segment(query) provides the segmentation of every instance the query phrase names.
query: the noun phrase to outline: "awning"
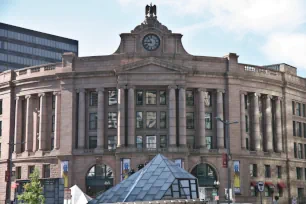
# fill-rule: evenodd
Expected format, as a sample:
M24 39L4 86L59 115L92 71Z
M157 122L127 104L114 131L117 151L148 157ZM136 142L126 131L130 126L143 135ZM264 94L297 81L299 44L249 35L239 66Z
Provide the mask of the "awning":
M265 182L265 185L269 187L270 188L274 188L276 186L271 182Z
M281 188L286 188L286 186L284 182L278 182L278 186Z
M250 185L253 186L257 186L257 182L255 181L251 181Z

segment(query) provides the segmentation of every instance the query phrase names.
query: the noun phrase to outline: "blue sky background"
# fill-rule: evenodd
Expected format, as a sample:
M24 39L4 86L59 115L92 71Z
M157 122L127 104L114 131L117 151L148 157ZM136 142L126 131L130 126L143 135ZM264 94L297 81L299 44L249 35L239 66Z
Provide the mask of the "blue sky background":
M157 5L157 14L159 21L174 32L183 34L183 44L188 53L195 55L214 56L223 56L230 52L236 52L239 56L239 62L258 65L264 65L284 62L297 67L299 76L306 77L306 1L302 0L196 0L156 0L151 2ZM79 56L111 55L119 46L120 38L118 34L130 31L144 20L145 5L151 1L137 0L53 0L49 1L33 0L0 0L0 22L74 39L79 40Z

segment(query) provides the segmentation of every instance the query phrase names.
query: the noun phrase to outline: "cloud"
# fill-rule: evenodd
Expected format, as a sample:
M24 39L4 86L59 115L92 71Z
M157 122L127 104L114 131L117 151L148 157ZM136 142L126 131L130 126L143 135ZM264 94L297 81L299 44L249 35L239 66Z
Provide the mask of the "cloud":
M266 44L262 47L262 49L263 53L267 56L269 60L274 61L282 62L291 64L295 66L303 69L306 70L306 59L305 55L306 51L306 34L297 33L295 34L291 34L277 33L279 34L274 34L268 37Z

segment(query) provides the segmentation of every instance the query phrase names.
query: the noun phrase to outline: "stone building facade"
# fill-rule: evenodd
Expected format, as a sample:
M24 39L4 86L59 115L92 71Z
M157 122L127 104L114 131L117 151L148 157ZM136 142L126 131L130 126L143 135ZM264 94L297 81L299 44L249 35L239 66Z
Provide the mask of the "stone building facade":
M155 16L151 15L144 22L129 33L122 33L120 46L114 54L105 56L78 57L71 53L64 53L62 62L7 71L0 73L1 129L0 188L0 201L4 201L6 189L4 178L9 156L9 142L15 144L12 156L17 179L27 179L34 166L40 169L41 177L62 178L61 162L68 161L68 187L77 184L83 191L93 195L121 181L124 176L125 165L136 170L139 164L144 164L159 153L179 162L181 166L198 177L200 187L204 187L207 197L213 197L215 191L214 181L220 181L219 192L220 198L224 198L227 183L226 168L222 167L222 155L226 152L225 129L223 123L216 121L216 117L240 123L229 125L231 156L231 178L236 193L235 200L241 202L257 202L260 198L254 187L259 180L265 182L266 187L263 197L264 202L271 202L272 188L275 196L279 194L281 203L288 203L292 197L303 197L305 189L306 171L306 101L305 92L306 82L304 78L297 76L296 68L286 64L263 66L250 65L239 63L237 54L231 53L223 57L194 56L186 52L181 41L182 35L173 32L159 22Z

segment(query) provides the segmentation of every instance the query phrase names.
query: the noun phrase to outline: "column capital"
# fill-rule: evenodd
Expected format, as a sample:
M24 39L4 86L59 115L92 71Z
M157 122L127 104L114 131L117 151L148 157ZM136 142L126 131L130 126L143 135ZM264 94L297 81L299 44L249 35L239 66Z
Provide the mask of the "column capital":
M240 91L240 94L242 95L246 95L249 94L245 91Z
M216 89L217 94L218 92L221 93L219 92L224 93L225 93L225 90L223 89Z
M59 91L54 91L53 94L54 95L58 96L59 95L62 93Z
M261 95L261 94L254 92L251 93L253 97L254 96L260 97Z
M279 101L277 100L282 100L282 97L280 96L270 96L273 97L274 100Z
M263 99L272 99L274 97L268 94L264 94L262 95Z
M105 90L105 88L103 87L98 87L100 88L96 88L96 92L104 92Z
M206 92L207 91L206 88L198 88L197 91L200 92Z
M135 89L136 88L135 85L127 85L126 88L129 89Z
M186 86L184 85L177 85L177 89L185 89L186 91Z
M169 84L168 89L177 89L177 85L170 85Z
M125 84L117 84L117 89L127 89L127 85Z
M26 94L25 99L30 99L31 97L31 95L27 95Z
M43 93L40 93L39 92L38 97L43 97L47 94Z
M76 90L77 93L85 92L85 89L83 88L79 88L77 89Z

